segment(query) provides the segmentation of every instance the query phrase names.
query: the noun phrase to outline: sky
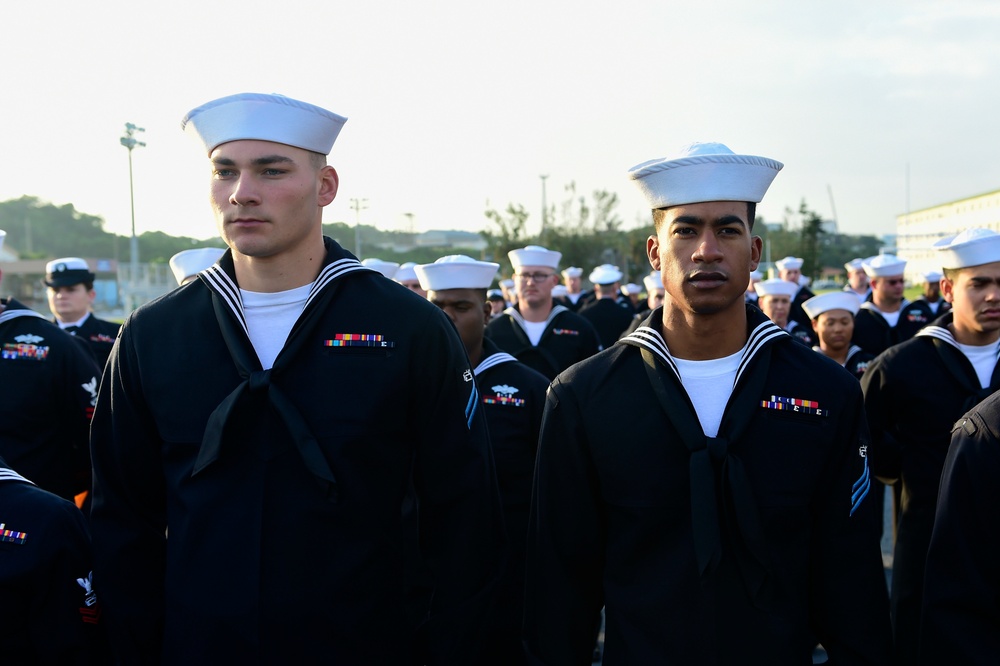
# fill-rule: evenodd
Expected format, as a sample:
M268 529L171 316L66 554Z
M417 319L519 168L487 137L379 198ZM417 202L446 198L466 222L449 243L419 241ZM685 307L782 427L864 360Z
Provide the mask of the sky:
M529 232L539 228L543 182L548 203L561 203L571 182L582 195L605 189L619 195L618 213L627 229L650 223L649 210L626 175L629 168L695 141L721 141L738 153L764 155L785 163L757 212L768 222L778 222L802 201L847 234L893 234L896 215L1000 188L996 114L1000 93L1000 2L843 1L835 3L643 0L602 3L536 0L486 4L463 1L299 2L193 0L83 3L56 0L49 3L7 3L0 11L0 201L28 195L104 218L106 230L128 235L131 225L128 151L119 143L127 122L145 128L132 154L135 230L208 238L216 235L208 201L209 165L203 151L179 127L185 112L209 100L239 92L276 92L307 101L349 117L329 158L341 177L338 197L324 212L324 221L371 224L385 230L486 229L485 209L522 203L530 213Z

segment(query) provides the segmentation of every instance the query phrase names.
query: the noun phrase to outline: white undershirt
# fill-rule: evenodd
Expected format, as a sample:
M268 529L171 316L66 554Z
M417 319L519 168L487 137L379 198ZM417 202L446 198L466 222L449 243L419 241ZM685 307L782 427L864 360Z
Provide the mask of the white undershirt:
M79 327L83 325L83 324L90 315L89 311L83 317L76 321L70 322L64 322L57 320L58 325L61 329L65 329L74 326Z
M969 360L973 366L976 372L982 388L988 387L995 367L997 363L998 345L1000 341L982 346L974 346L957 343L959 348Z
M571 303L575 305L583 295L582 291L577 293L568 293L567 296L570 299Z
M283 347L294 324L302 312L312 286L312 283L294 289L271 293L252 292L241 289L244 312L251 342L257 354L263 369L270 369L280 351Z
M698 361L674 359L684 387L695 409L705 435L716 438L726 406L732 393L739 364L743 354L743 349L731 355L717 359Z
M890 313L880 311L880 313L886 321L889 324L890 328L895 328L899 320L903 308L901 306L897 311Z
M524 323L524 327L529 340L533 346L537 346L541 338L548 323L547 321L539 322L529 322L525 320Z

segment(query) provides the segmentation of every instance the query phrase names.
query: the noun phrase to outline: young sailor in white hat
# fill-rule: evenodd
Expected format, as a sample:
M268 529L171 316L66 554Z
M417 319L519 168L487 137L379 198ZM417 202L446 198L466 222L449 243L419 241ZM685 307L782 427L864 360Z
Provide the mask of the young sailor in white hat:
M601 347L597 334L589 322L565 307L553 302L552 290L558 283L558 265L562 253L533 245L509 251L508 256L513 267L517 303L504 311L504 315L493 319L488 326L488 334L499 347L530 367L551 379L567 367L599 351Z
M766 157L737 154L720 144L692 144L671 157L644 162L629 172L652 210L655 233L646 242L651 268L660 271L667 298L636 330L606 350L569 368L551 384L540 436L528 542L525 639L529 660L541 663L586 663L593 647L593 621L603 604L606 616L605 653L623 663L743 663L808 663L817 637L832 659L887 664L891 651L884 575L873 516L880 508L866 502L867 482L860 386L843 370L794 340L743 299L749 275L761 259L762 241L753 234L755 207L783 165ZM642 414L624 431L616 414Z
M856 258L844 264L847 277L847 283L843 286L843 291L852 293L862 301L867 300L871 294L871 290L868 277L864 270L862 258Z
M836 361L855 376L860 379L874 357L851 343L855 316L859 310L860 304L855 295L842 291L815 296L803 303L804 312L811 318L816 343L813 349Z
M796 291L792 296L792 300L790 305L789 320L795 321L806 330L810 330L810 322L808 316L802 311L802 303L815 295L808 287L808 278L800 272L805 261L801 258L788 256L774 263L778 269L778 277L796 285Z
M618 267L610 264L604 264L594 268L589 275L589 280L594 286L595 300L589 305L580 310L579 314L591 324L597 332L601 345L606 348L614 344L631 323L633 318L633 311L619 300L622 274Z
M561 271L564 285L567 291L562 304L573 312L577 312L594 300L594 293L590 290L584 290L582 284L583 269L575 266L571 266Z
M926 302L918 301L912 303L904 297L905 284L904 273L907 261L892 254L882 254L864 260L863 266L871 285L871 298L861 303L861 309L855 318L855 328L853 342L869 353L876 356L890 347L911 338L922 328L933 320L934 316Z
M481 403L488 424L510 547L509 565L496 593L497 604L491 617L483 622L487 632L482 641L482 652L487 658L479 663L513 664L524 663L521 639L524 593L524 558L531 487L538 436L548 379L500 349L484 332L492 311L486 300L486 290L491 285L499 267L497 263L478 261L463 255L441 257L433 263L415 266L415 271L429 301L440 308L455 324L473 366Z
M898 663L916 663L918 646L923 636L921 616L925 578L924 569L938 495L939 478L951 440L952 427L964 413L1000 387L1000 366L997 362L1000 345L1000 233L975 227L937 243L936 254L944 276L941 282L943 296L953 305L952 310L920 330L913 338L888 349L871 363L862 379L871 437L869 455L872 471L887 482L897 481L905 501L900 505L894 553L892 584L892 613Z
M792 301L799 289L798 285L784 279L776 278L757 282L754 288L758 297L757 305L771 321L798 341L810 347L815 343L811 328L801 326L798 321L791 319Z
M326 159L346 119L314 105L280 95L247 93L217 99L190 111L181 123L208 156L211 200L220 236L230 249L197 279L140 308L128 318L109 363L109 381L103 383L91 431L96 495L92 515L96 570L112 641L122 662L134 663L417 663L448 655L454 662L473 663L479 631L503 557L505 539L489 441L468 359L453 325L438 309L371 269L322 232L322 211L337 195L339 176ZM418 544L429 570L434 603L411 609L408 546ZM412 490L420 515L402 509ZM418 617L427 631L415 638Z
M426 292L421 286L418 278L415 272L416 262L405 262L399 266L393 277L394 280L414 292L422 298L426 298Z
M917 300L926 302L931 311L935 317L945 313L951 308L951 304L941 296L940 282L943 276L941 272L936 270L923 272L923 293Z

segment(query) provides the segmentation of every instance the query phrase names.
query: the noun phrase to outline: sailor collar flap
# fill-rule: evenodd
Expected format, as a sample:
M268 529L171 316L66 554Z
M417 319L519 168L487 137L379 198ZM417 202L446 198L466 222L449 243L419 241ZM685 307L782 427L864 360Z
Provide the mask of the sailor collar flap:
M43 315L28 308L14 299L9 299L6 303L6 307L0 314L0 324L22 317L30 317L39 318L44 320L46 319Z
M512 320L518 324L519 327L527 333L526 323L523 317L519 311L514 305L504 310L504 313L510 316ZM561 305L555 305L552 309L549 315L545 321L546 330L550 326L556 317L563 312L570 312L569 309Z
M947 371L953 375L965 388L971 392L971 396L964 404L967 411L994 392L1000 385L1000 378L998 374L1000 370L1000 363L994 367L989 387L981 388L977 374L970 361L961 348L948 326L953 322L953 313L949 312L923 328L915 334L914 338L928 338L934 341L934 346L942 360ZM998 348L998 360L1000 360L1000 348Z

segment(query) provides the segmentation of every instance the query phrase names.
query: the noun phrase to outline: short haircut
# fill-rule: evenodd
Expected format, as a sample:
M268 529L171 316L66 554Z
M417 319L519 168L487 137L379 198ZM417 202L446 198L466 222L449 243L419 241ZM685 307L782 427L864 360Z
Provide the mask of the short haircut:
M659 208L652 211L654 225L654 229L658 232L664 220L667 208ZM749 228L752 232L755 220L756 202L746 202L747 208L747 216Z
M309 151L310 161L312 165L317 171L323 168L328 164L327 160L327 156L317 152Z

